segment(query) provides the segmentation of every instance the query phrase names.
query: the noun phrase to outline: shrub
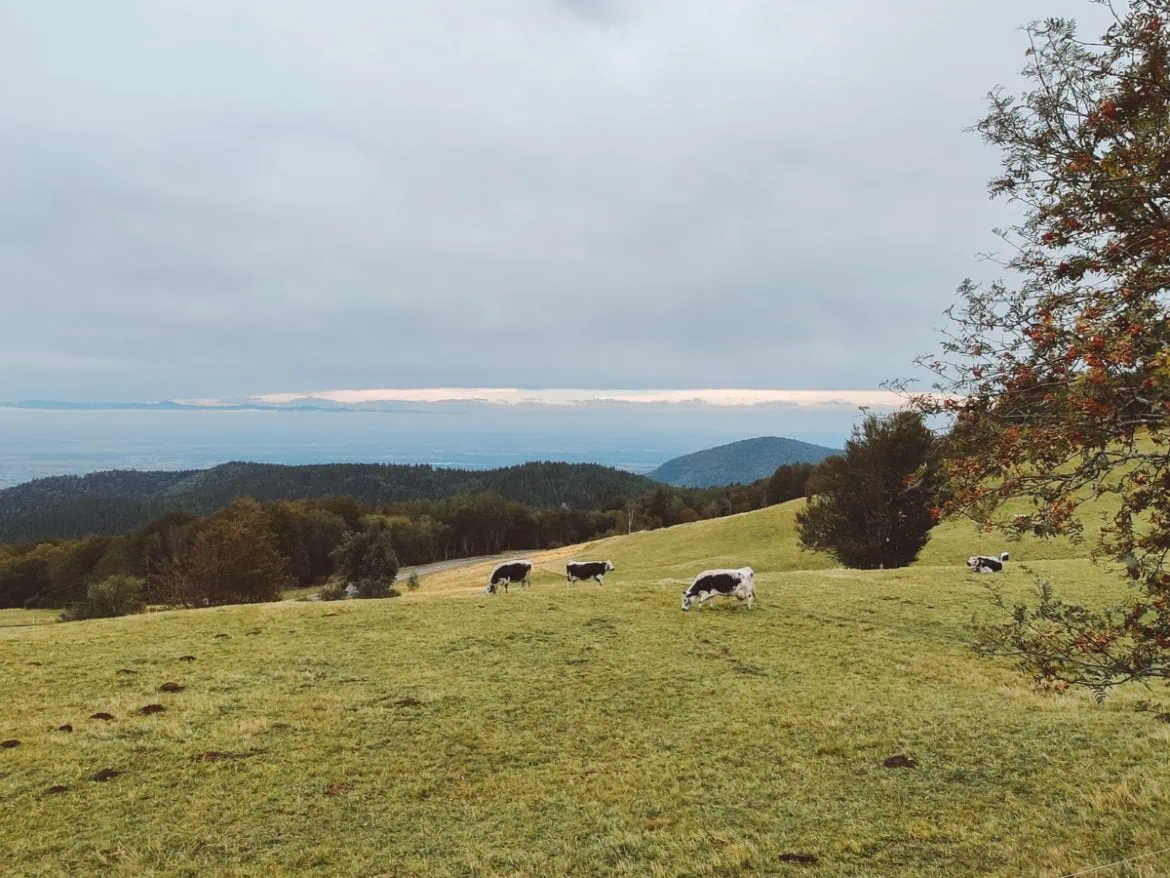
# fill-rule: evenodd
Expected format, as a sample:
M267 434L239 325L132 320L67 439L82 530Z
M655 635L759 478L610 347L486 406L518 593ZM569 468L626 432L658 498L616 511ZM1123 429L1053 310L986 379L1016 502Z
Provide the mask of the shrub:
M361 596L389 596L390 588L397 576L398 562L393 546L391 528L386 519L374 518L362 530L347 534L333 554L340 579L357 585ZM374 582L384 584L384 589L374 587Z
M70 605L61 616L63 621L73 621L87 619L117 617L141 612L145 607L146 584L141 578L124 575L114 575L89 585L84 599Z
M410 591L415 591L419 589L420 585L420 581L417 573L412 573L407 581L407 589Z
M392 588L391 582L381 579L363 579L354 583L356 590L355 597L361 599L370 599L396 597L399 593Z
M346 599L346 589L344 583L334 580L326 584L317 594L318 599L324 601L334 601Z
M916 412L900 412L884 418L870 414L854 432L843 456L827 458L816 470L809 484L818 492L797 516L798 535L804 547L828 553L845 566L865 569L902 567L911 563L928 540L936 519L933 507L944 484L935 439Z

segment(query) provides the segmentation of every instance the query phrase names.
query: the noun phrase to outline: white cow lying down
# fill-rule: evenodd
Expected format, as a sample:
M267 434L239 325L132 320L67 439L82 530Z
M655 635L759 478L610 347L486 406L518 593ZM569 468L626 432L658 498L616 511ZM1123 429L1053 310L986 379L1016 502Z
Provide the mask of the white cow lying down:
M1003 571L1005 562L1009 559L1009 554L1006 551L997 558L988 556L972 556L967 560L967 564L972 572L981 573L997 573Z

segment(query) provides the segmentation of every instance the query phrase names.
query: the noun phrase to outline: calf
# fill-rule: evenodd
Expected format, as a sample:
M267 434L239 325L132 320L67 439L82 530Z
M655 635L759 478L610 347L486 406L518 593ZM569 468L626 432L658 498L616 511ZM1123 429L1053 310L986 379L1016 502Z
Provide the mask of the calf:
M600 585L604 584L603 579L606 573L616 569L610 560L596 562L587 562L569 561L566 565L567 582L571 585L575 581L584 581L592 578Z
M1004 567L1004 563L1009 559L1009 554L1004 551L998 558L987 556L972 556L967 560L967 564L972 572L981 573L997 573L1002 571Z
M700 573L682 596L682 610L686 611L697 601L700 605L704 602L709 602L716 596L734 596L741 601L746 600L749 610L754 606L754 572L750 566L737 569L711 570Z
M496 566L493 570L486 590L488 594L495 594L501 584L507 594L509 585L518 583L526 587L530 585L529 579L533 564L527 560L516 560L502 563Z

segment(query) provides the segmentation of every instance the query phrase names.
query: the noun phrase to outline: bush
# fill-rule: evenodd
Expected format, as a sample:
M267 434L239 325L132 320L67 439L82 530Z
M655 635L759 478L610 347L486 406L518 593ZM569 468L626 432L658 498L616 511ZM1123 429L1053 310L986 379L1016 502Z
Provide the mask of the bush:
M826 552L845 566L866 569L904 567L913 561L926 543L937 520L933 506L944 486L936 441L917 413L900 411L888 417L867 416L847 444L844 456L827 458L813 473L808 485L816 494L797 516L798 537L806 548Z
M391 582L381 579L363 579L354 583L356 590L355 597L361 599L370 599L396 597L399 593L392 588Z
M336 601L345 599L347 595L345 585L338 581L330 581L317 594L318 599L324 601Z
M117 617L141 612L145 607L146 584L141 578L124 575L115 575L89 585L85 599L70 605L61 616L63 621Z
M390 587L397 577L398 561L393 547L391 527L385 519L374 518L360 531L347 534L333 554L339 576L343 581L354 584L359 590L358 597L390 597Z
M415 591L419 589L420 585L420 581L417 573L412 573L407 581L407 589L410 591Z

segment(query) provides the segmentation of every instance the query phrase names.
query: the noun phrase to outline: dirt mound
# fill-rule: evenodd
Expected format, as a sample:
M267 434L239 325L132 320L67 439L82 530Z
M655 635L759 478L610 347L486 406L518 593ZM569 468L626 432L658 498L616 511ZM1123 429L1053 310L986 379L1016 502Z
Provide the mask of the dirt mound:
M801 865L817 865L820 859L816 855L801 853L786 853L779 856L781 862L793 863Z

